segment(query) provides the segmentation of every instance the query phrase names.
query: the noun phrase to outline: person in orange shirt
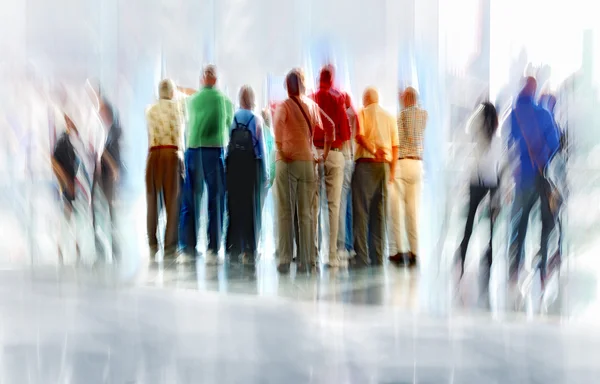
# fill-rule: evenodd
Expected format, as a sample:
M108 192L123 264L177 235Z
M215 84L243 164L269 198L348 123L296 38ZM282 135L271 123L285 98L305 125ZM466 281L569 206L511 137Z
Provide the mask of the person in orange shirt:
M314 219L311 209L311 203L315 192L317 176L316 164L327 160L333 137L333 125L327 121L323 127L319 106L305 95L304 76L301 70L293 69L286 77L287 99L278 105L274 118L274 134L277 151L275 187L275 194L279 228L278 232L277 251L279 258L278 272L288 274L293 254L294 232L293 217L297 207L299 232L298 236L297 271L304 272L309 271L316 263L314 251ZM313 145L315 129L324 129L324 146L322 154L318 154Z

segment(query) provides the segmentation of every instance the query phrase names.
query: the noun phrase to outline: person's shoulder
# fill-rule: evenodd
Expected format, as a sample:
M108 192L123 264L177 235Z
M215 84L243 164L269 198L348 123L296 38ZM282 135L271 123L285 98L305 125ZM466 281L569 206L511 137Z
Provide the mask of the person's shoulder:
M313 107L317 107L318 105L311 97L304 95L300 97L300 100L307 105ZM287 99L290 100L291 102L291 99Z
M153 115L154 114L158 111L160 107L160 103L158 102L151 104L146 108L146 115L149 116Z

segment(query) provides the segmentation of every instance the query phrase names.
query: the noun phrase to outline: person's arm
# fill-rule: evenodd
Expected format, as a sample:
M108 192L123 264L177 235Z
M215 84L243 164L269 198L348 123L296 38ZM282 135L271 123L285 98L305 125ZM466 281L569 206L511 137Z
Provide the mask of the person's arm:
M397 127L395 119L392 117L390 117L390 122L389 127L391 135L392 158L390 164L390 183L395 179L395 175L397 163L399 155L399 136Z
M287 154L283 151L283 130L287 120L287 110L283 104L280 104L276 109L273 122L274 136L276 150L280 155L283 160L287 162L288 158Z
M337 119L340 123L340 127L339 131L341 136L339 139L343 142L347 141L347 140L351 139L352 135L352 131L349 120L348 115L346 112L345 103L343 99L340 99L338 106L338 117Z
M357 130L355 138L356 143L362 147L374 156L376 155L377 149L374 145L369 142L364 135L364 115L363 111L359 111L357 118Z
M319 109L319 113L314 115L317 120L316 125L322 126L324 133L324 142L323 157L323 161L326 161L330 151L332 143L334 139L335 131L335 125L332 119L315 103L315 107Z
M177 86L177 90L189 96L194 94L198 91L197 90L190 88L183 87L181 86Z

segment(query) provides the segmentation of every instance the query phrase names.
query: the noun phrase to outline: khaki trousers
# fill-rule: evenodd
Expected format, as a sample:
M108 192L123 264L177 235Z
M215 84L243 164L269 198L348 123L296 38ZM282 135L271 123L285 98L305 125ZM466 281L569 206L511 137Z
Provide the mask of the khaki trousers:
M314 196L316 184L316 164L311 161L294 161L288 163L278 160L276 164L275 195L278 224L278 232L277 250L280 264L290 263L293 257L295 232L294 227L294 213L297 207L298 221L298 234L296 239L298 247L297 256L298 262L311 264L315 262L313 253L314 235L314 224L312 210L312 200Z
M345 159L343 153L338 151L330 151L327 159L325 163L318 166L319 173L312 205L313 215L315 223L315 258L318 258L320 248L322 244L328 244L328 261L337 260L337 241L339 226L339 219L342 188L344 179ZM329 241L322 241L327 236ZM324 217L324 212L327 212L327 218ZM325 196L321 196L324 188Z
M390 257L399 253L410 252L418 256L418 224L419 208L422 179L422 162L419 160L403 159L397 163L397 169L395 175L395 180L389 188L389 201L388 206L389 210L388 231L388 246ZM408 240L408 245L405 240L405 235Z

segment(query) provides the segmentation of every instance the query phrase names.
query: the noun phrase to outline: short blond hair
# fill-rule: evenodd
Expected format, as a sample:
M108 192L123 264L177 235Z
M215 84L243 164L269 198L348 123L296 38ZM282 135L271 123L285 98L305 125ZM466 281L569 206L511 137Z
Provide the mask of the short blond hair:
M158 87L159 97L161 99L172 99L174 95L174 91L175 87L173 81L169 79L164 79L162 80L161 80Z
M244 109L253 110L256 104L255 101L255 94L251 86L245 85L241 87L239 94L239 99L240 107Z

